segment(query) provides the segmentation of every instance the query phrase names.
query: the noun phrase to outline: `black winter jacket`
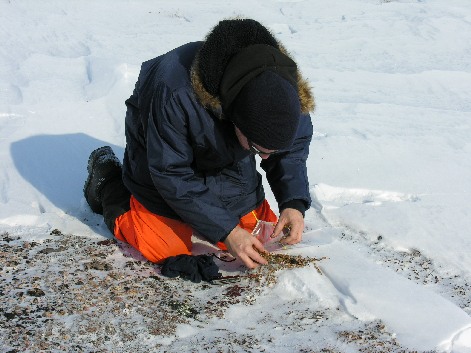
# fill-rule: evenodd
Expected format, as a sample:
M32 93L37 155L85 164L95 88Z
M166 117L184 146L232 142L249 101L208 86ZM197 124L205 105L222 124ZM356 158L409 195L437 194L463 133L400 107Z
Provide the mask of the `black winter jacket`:
M126 101L127 109L125 125L127 142L123 166L123 178L126 186L138 201L155 214L181 220L188 224L198 233L212 242L222 241L238 223L240 218L261 204L265 197L261 175L257 172L255 156L240 146L232 122L221 118L201 104L197 97L190 76L191 67L202 41L188 44L142 64L141 71L132 96ZM310 199L306 164L312 133L311 117L307 114L301 117L296 139L290 149L283 153L271 156L260 163L281 210L288 201L301 200L309 209Z

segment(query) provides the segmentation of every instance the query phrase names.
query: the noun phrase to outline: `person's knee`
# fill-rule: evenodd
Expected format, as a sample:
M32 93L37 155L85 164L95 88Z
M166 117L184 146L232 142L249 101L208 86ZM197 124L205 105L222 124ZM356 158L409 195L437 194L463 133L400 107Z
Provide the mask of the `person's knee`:
M142 238L138 240L138 249L146 259L152 262L157 264L161 263L169 257L174 256L185 254L191 254L191 242L187 244L180 239L172 239L172 241L165 241L165 239L153 237L150 239Z

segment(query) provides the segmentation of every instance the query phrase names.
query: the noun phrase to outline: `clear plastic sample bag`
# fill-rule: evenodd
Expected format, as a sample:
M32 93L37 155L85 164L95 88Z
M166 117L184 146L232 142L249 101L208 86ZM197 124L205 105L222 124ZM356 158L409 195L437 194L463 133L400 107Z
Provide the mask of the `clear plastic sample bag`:
M287 236L288 236L290 230L286 226L283 230L278 236L273 238L272 235L274 231L276 224L272 222L268 222L259 220L256 225L252 233L264 246L267 251L272 251L282 249L285 245L280 243L280 240Z

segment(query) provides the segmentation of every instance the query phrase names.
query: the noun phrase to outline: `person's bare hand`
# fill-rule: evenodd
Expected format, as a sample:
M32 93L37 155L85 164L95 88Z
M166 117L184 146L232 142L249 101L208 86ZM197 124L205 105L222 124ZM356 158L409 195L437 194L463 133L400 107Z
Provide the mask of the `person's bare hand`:
M304 219L301 212L295 209L289 208L285 208L281 213L278 222L275 227L272 237L275 238L280 235L284 228L290 228L289 235L283 239L279 242L286 244L294 244L298 243L302 240L302 236L304 228Z
M255 268L262 264L267 264L267 261L261 256L259 252L266 252L266 251L261 242L241 227L237 226L227 237L224 243L227 247L229 252L234 256L240 258L243 262L248 268Z

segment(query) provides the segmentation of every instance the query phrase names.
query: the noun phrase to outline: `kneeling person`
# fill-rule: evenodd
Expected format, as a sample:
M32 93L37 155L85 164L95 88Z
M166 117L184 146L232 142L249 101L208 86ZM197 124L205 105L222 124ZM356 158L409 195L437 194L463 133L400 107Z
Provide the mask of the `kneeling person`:
M88 165L88 177L83 191L92 211L102 214L108 227L117 239L127 242L137 249L150 261L160 263L172 256L191 253L193 232L220 246L242 260L247 267L254 268L267 262L259 253L265 251L263 246L251 233L259 219L277 223L273 236L278 236L287 225L291 230L284 242L290 245L301 241L304 224L304 214L311 204L306 166L313 126L308 112L315 106L310 90L298 71L296 64L267 29L252 19L237 19L220 21L202 42L189 43L143 64L133 94L126 102L126 148L122 167L110 147L105 146L92 152ZM256 168L256 154L261 158L261 165L280 209L280 218L276 216L265 198L261 177Z

